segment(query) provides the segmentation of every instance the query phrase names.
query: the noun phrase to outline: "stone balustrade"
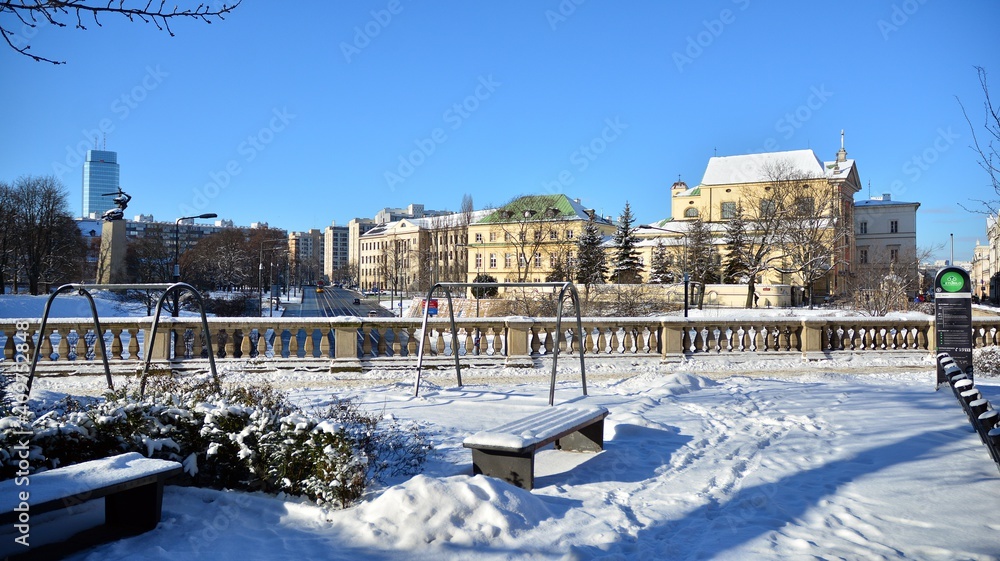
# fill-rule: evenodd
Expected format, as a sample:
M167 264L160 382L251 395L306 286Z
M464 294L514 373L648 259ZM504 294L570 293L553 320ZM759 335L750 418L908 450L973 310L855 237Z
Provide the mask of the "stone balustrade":
M564 320L560 352L578 354L581 345L586 355L613 357L660 357L665 360L711 355L741 354L762 356L797 354L810 359L841 354L874 351L934 353L934 323L932 319L840 318L771 318L745 319L664 317L660 318L583 318L583 333L577 333L575 321ZM384 366L415 367L419 345L421 320L414 318L212 318L208 320L217 361L265 361L279 368L309 363L327 365L333 370L356 371ZM431 319L425 338L425 360L453 365L454 352L479 363L531 365L531 359L553 355L555 318L508 317L504 318L460 318L457 341L452 341L448 319ZM100 367L95 334L89 318L50 319L41 346L40 371L72 371L88 365ZM207 351L199 318L166 318L161 324L151 358L160 365L202 367L207 360ZM101 321L111 366L116 370L134 370L145 357L144 343L151 325L149 318L106 318ZM975 347L1000 345L1000 318L973 318ZM15 357L15 319L0 319L5 362ZM38 341L39 321L31 323L31 350Z

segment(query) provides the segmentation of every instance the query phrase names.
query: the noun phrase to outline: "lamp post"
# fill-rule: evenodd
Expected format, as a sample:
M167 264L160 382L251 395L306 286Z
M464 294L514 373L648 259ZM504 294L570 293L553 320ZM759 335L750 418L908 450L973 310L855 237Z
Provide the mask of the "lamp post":
M286 240L271 239L265 240L260 243L259 256L258 280L259 294L259 313L262 313L263 303L263 256L264 246L268 244L275 244L275 248L279 244L284 243L288 244ZM269 269L269 282L270 280L270 267Z
M217 217L217 213L205 213L199 215L182 217L175 219L175 255L173 273L173 283L180 282L179 253L180 242L179 239L179 225L181 221L195 219L208 219ZM172 316L177 318L179 310L179 293L175 290L173 298L173 307Z

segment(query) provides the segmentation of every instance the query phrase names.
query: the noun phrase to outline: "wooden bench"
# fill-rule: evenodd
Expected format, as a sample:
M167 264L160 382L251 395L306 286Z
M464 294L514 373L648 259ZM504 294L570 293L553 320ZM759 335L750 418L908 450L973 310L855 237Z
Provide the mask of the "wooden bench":
M37 515L79 505L90 500L104 498L104 525L70 537L61 544L52 544L36 547L18 546L34 558L56 558L69 552L122 537L141 533L154 529L161 520L162 494L165 480L182 472L182 466L178 462L146 458L135 452L85 462L0 482L0 524L9 527L13 524L17 531L16 536L30 535L32 521ZM22 541L30 544L34 540L27 538Z
M467 437L463 443L464 447L472 449L473 472L506 480L516 486L529 490L534 486L534 457L537 450L554 442L557 449L575 451L598 452L603 449L603 436L604 418L609 414L605 407L581 407L557 406L550 407L516 421Z

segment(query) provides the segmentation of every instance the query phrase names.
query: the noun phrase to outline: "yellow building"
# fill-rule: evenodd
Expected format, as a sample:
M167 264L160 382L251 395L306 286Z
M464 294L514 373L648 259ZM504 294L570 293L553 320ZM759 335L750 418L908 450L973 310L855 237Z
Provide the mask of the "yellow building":
M544 282L554 275L572 280L578 249L578 241L588 221L593 217L599 232L606 236L615 232L615 225L609 220L595 214L593 210L584 208L579 199L569 199L565 194L524 196L490 212L483 218L469 225L467 244L469 252L467 282L471 282L480 274L488 274L500 282Z
M804 275L816 277L812 285L818 295L824 292L833 294L845 291L849 282L853 248L853 196L862 188L855 161L847 158L842 136L841 148L833 161L822 162L812 150L801 150L710 158L702 182L693 188L679 181L671 187L671 216L639 230L644 262L650 264L657 237L661 239L680 260L688 225L699 218L708 225L723 262L728 254L724 244L726 226L741 210L751 236L775 226L779 231L770 233L777 242L768 258L771 266L755 280L760 283L802 285ZM796 259L793 253L809 243L826 244L833 253L809 266L824 268L818 279L813 271L801 272L803 259ZM814 229L812 241L795 240L795 236L808 228Z

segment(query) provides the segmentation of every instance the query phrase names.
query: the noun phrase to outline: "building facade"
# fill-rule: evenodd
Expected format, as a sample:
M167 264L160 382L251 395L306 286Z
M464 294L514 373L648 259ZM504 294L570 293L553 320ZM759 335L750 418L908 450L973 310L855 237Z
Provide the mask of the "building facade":
M919 259L916 242L916 213L921 203L913 202L895 201L891 199L891 194L887 193L881 196L855 202L854 227L856 237L857 275L863 277L872 269L879 277L890 273L903 277L910 295L921 290L919 283Z
M120 171L116 152L101 150L87 150L86 159L83 165L83 187L82 218L100 218L104 212L115 207L112 197L103 195L111 193L116 193L120 186Z
M771 263L755 282L769 284L810 285L813 295L842 293L848 289L854 250L854 194L861 190L861 185L855 161L847 158L842 136L841 147L834 160L823 162L811 149L710 158L701 183L693 188L679 181L671 187L671 216L650 226L671 231L657 233L649 231L644 247L651 248L659 237L677 253L684 244L670 240L685 236L686 227L677 226L666 227L668 223L692 222L700 219L708 225L722 260L726 259L728 251L724 244L726 225L741 212L751 236L771 236L773 248L764 258ZM794 251L814 247L816 255L796 255ZM651 259L651 249L647 249L646 259ZM804 239L795 241L793 234ZM772 231L775 226L784 231Z
M325 237L322 231L318 229L311 229L305 232L289 232L288 237L288 247L291 271L291 281L293 285L314 285L319 280L323 280L324 272L324 253Z
M330 282L348 282L353 276L350 266L350 230L348 226L337 226L335 222L330 225L323 230L324 244L323 272L325 279Z
M479 274L486 274L501 282L544 282L553 275L573 278L578 254L578 243L585 227L592 217L601 235L608 236L616 231L613 222L584 207L579 199L570 199L565 194L524 196L488 213L481 219L469 225L466 244L469 251L468 266L464 280L471 283Z

